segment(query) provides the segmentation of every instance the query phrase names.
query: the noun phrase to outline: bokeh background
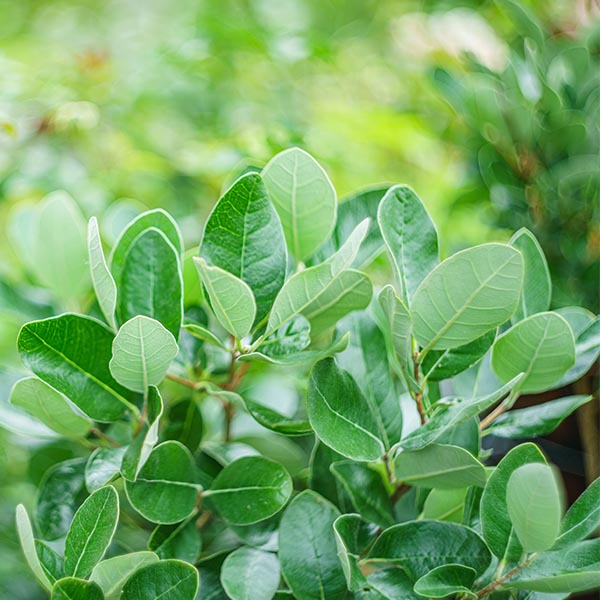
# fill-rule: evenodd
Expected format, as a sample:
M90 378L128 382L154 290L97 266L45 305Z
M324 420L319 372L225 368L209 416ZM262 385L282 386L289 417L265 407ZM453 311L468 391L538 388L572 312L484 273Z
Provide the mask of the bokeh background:
M325 166L341 198L354 191L379 183L408 183L419 193L439 226L444 256L474 243L508 239L515 229L526 225L536 234L547 254L553 276L554 306L582 305L598 313L600 241L600 4L597 0L449 1L375 0L145 0L0 0L0 425L0 597L35 600L39 593L22 565L13 530L14 504L32 498L46 468L78 453L68 442L38 441L33 424L9 408L5 398L20 369L14 341L22 322L52 313L53 298L38 287L24 230L32 207L53 190L66 190L77 202L84 216L101 215L104 239L109 245L128 220L146 208L165 207L180 221L188 248L198 244L204 219L224 187L247 166L262 166L273 154L294 144L305 148ZM580 453L576 424L567 437L575 439L569 452Z

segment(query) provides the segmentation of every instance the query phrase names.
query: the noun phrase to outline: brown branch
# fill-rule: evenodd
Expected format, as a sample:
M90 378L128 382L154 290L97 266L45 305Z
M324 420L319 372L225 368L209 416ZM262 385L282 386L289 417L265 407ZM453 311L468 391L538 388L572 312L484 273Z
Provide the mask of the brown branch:
M412 486L402 483L397 486L394 492L391 497L391 502L393 506L399 501L401 497L411 489Z
M99 429L95 427L90 429L90 432L98 438L106 442L114 447L120 447L121 445L120 443L104 433Z
M477 598L481 598L487 595L493 591L498 587L510 579L524 568L529 565L530 561L524 563L515 567L497 579L493 581L477 593Z
M185 378L179 376L171 373L167 373L165 377L170 380L178 383L182 385L195 390L199 388L201 384Z
M414 399L415 399L421 423L422 426L426 421L426 417L422 399L423 399L422 391L415 392ZM418 386L420 378L419 369L418 355L416 352L413 358L414 369L413 372L415 381Z

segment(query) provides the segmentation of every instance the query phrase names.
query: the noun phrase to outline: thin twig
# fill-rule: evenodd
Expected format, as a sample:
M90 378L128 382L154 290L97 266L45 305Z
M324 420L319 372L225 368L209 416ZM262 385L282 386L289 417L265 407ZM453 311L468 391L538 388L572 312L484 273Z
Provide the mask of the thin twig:
M507 410L509 410L515 403L519 395L518 393L513 390L508 397L483 419L481 420L480 425L480 431L482 431L488 427L502 414Z
M200 388L202 384L201 382L195 382L191 380L181 377L172 373L167 373L165 377L168 379L195 390Z
M104 433L99 429L95 427L90 429L91 433L97 437L97 438L101 439L109 444L114 447L120 447L121 445L120 443Z
M477 598L481 598L487 595L514 576L527 566L528 566L531 560L515 567L497 579L493 581L477 593Z
M415 399L421 423L421 425L425 424L426 420L425 410L423 404L423 395L421 389L415 393L414 398ZM414 369L414 377L415 381L419 386L419 381L420 377L419 370L418 353L413 357Z

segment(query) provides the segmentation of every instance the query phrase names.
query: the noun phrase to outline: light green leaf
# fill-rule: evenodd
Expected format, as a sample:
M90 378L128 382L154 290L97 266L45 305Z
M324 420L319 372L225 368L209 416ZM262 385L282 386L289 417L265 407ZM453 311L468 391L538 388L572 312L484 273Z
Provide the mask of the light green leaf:
M129 389L145 394L149 386L157 386L162 382L171 362L178 353L178 346L174 337L160 322L148 317L140 315L132 318L121 326L113 341L112 350L112 357L109 364L110 371L117 382Z
M52 584L44 571L36 550L34 536L32 526L29 517L25 508L21 503L16 507L16 523L17 531L21 547L27 563L39 584L47 590L51 590Z
M134 241L141 234L152 228L161 231L173 247L178 255L182 253L183 247L182 237L176 222L167 212L162 209L154 209L143 213L130 222L120 235L113 247L109 261L112 274L118 287L120 285L122 272L125 263L126 257Z
M293 436L300 435L304 435L311 432L312 428L310 424L307 420L298 418L287 417L274 409L248 398L244 398L244 405L253 418L259 423L266 428L281 434Z
M122 460L127 447L97 448L91 455L86 463L85 472L85 483L87 490L91 493L100 488L113 479L120 471Z
M464 510L468 488L459 488L455 489L434 489L428 494L424 504L422 513L424 518L450 522L463 523Z
M202 539L200 533L193 516L192 517L178 524L172 525L159 525L152 533L149 539L148 544L149 549L156 553L162 559L176 559L183 560L190 563L195 563L202 548Z
M411 304L414 335L425 353L430 350L454 348L465 345L510 319L517 305L521 291L523 276L523 261L519 252L507 245L492 243L478 246L459 252L444 261L433 270L419 286Z
M549 401L523 409L511 410L500 415L486 431L497 437L510 438L537 438L548 434L555 430L564 419L584 404L592 400L593 396L577 395Z
M183 329L198 339L216 346L228 352L229 352L229 348L214 334L206 328L194 323L187 323L183 325ZM195 275L197 279L197 270L195 270Z
M600 478L598 478L584 491L568 510L561 524L560 533L554 548L561 548L571 544L595 533L600 529Z
M120 596L123 586L129 577L139 569L143 567L158 561L158 557L154 552L140 551L113 557L105 560L97 564L94 568L90 576L90 580L98 584L104 593L106 600L117 600Z
M277 358L292 355L296 355L305 349L310 343L310 334L311 326L307 319L301 315L297 315L265 339L258 347L258 351L268 356Z
M247 173L234 182L217 203L207 220L200 249L200 256L211 266L219 267L245 282L252 290L257 306L256 321L260 322L268 313L275 297L284 283L287 267L287 250L281 223L276 211L271 203L259 173Z
M526 373L519 384L519 391L523 393L536 393L553 388L564 374L575 363L575 345L572 332L567 322L556 313L546 312L536 314L521 321L497 338L492 348L491 360L494 371L501 381L506 382L520 373Z
M279 561L274 554L249 547L242 547L228 555L222 566L220 580L225 591L231 600L271 600L275 594L279 585L280 575Z
M203 498L210 499L210 503L229 524L238 525L248 525L266 519L281 510L288 500L292 491L292 479L282 465L262 457L248 456L234 461L223 469L215 479L209 490L203 493Z
M200 487L196 482L193 459L187 448L178 442L174 441L167 441L155 447L139 472L135 481L125 480L125 489L129 500L134 509L147 519L155 523L171 524L184 520L194 512Z
M405 185L395 185L389 189L381 201L378 211L378 223L389 254L398 286L399 295L406 305L410 303L418 286L423 280L439 263L439 255L437 231L426 209L419 198L411 188Z
M555 312L561 315L568 323L571 328L576 339L587 327L591 323L595 320L596 316L590 311L582 307L576 306L569 306L556 309Z
M104 600L104 596L100 587L94 582L89 582L79 578L70 577L66 577L57 581L52 588L51 600Z
M342 600L346 593L345 576L338 558L336 542L332 533L332 526L341 513L333 505L311 490L306 490L295 497L286 510L281 520L279 538L279 557L284 578L295 596L307 600Z
M535 444L527 443L518 446L509 451L494 470L488 480L481 499L480 510L480 516L483 535L489 547L498 558L508 560L520 560L522 549L514 537L513 529L508 510L506 498L507 484L512 473L521 466L530 463L545 463L544 457Z
M117 290L115 282L106 262L103 250L96 217L92 217L88 224L88 255L91 279L99 306L107 322L113 330L117 329L115 314L117 299Z
M296 261L303 261L310 257L330 235L335 224L337 204L335 190L328 176L314 158L300 148L291 148L276 155L263 169L262 178L281 220L287 244Z
M66 437L75 439L85 437L92 425L92 421L83 415L76 413L64 396L41 380L33 377L29 377L20 380L14 385L11 391L9 400L11 404L21 407L51 429Z
M561 495L556 476L550 466L540 463L529 463L518 468L511 474L508 481L506 499L508 511L514 530L525 552L541 552L550 548L554 543L558 534L563 511L561 503Z
M345 371L341 370L330 357L316 364L310 374L308 394L308 412L309 420L318 437L326 444L344 456L361 461L373 461L381 457L386 450L379 436L379 429L376 419L370 411L369 406L353 378Z
M520 251L523 257L524 269L524 280L519 304L514 315L514 320L518 321L537 313L549 310L551 298L551 281L547 262L542 249L534 235L526 228L522 228L512 236L509 244Z
M470 452L458 446L431 444L419 450L410 451L405 450L397 456L394 465L395 473L398 480L414 486L448 489L461 488L469 486L484 487L486 480L485 468Z
M120 279L115 277L118 287L118 297L117 316L121 324L138 315L149 317L158 320L177 340L182 322L183 312L183 285L179 255L176 249L163 233L154 227L141 232L130 244L124 259Z
M128 408L137 414L137 410L131 402L133 394L115 381L108 369L112 351L113 334L101 323L91 318L73 314L64 314L60 316L28 323L21 329L18 340L18 346L23 362L41 379L63 394L91 418L100 421L113 421L119 419Z
M165 560L150 564L136 571L125 583L119 600L195 600L199 585L199 578L197 570L191 565L182 561L174 560Z
M229 333L239 339L244 338L250 331L256 315L256 304L251 289L245 282L224 270L217 267L208 266L204 259L195 257L194 261L201 279L208 293L213 311L221 324Z
M575 350L576 360L574 365L567 371L556 385L556 387L563 387L578 380L587 373L600 356L600 316L594 319L584 328L576 334L575 341Z
M443 598L449 596L457 595L461 597L478 598L471 590L476 577L476 573L474 569L460 564L446 564L437 567L419 579L415 584L414 589L418 594L427 598Z
M77 511L66 537L65 546L65 573L70 576L82 578L87 578L91 573L95 565L101 560L109 546L117 526L119 515L119 502L117 493L114 487L108 486L98 490L88 497Z

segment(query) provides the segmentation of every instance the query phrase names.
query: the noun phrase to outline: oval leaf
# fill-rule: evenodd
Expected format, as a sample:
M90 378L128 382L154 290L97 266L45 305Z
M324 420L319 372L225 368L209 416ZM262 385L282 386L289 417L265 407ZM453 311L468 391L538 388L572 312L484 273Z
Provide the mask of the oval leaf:
M153 552L141 551L113 557L98 563L94 568L90 576L90 580L98 584L102 590L107 600L115 600L119 598L124 584L130 576L140 568L158 561L157 555Z
M32 526L29 517L25 508L21 503L16 507L16 523L17 531L21 547L27 563L40 585L50 592L52 585L48 577L44 571L36 550Z
M104 600L104 596L100 587L95 583L72 577L67 577L57 581L52 588L51 600Z
M199 585L199 578L197 570L190 564L176 560L165 560L150 564L136 571L126 582L119 600L195 600Z
M271 600L275 594L279 585L280 575L279 561L274 554L249 547L242 547L228 555L222 566L220 580L225 591L231 600Z

